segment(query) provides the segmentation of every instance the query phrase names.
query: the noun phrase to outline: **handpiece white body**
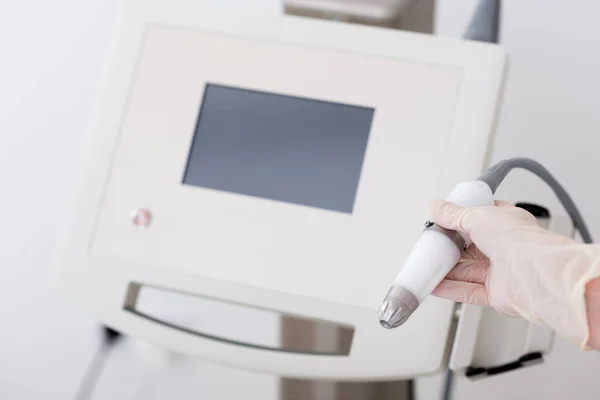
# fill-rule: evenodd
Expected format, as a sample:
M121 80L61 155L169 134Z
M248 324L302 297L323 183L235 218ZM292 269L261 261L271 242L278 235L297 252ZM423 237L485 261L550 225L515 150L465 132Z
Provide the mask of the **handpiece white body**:
M400 272L397 276L395 281L394 286L400 286L411 292L416 298L420 305L425 299L458 262L461 256L461 252L454 242L446 236L438 232L432 231L425 231L419 237Z
M386 328L394 328L404 323L408 318L459 261L462 253L471 243L468 235L448 230L431 223L427 223L427 228L419 237L396 278L395 282L382 304L379 315L380 323ZM487 206L494 205L493 192L487 184L481 181L459 183L445 199L457 205L468 207Z

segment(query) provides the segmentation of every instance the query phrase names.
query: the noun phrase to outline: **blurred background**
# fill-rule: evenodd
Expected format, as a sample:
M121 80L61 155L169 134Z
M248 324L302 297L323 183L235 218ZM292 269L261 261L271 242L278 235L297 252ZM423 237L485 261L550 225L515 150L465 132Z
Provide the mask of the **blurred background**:
M101 338L96 322L49 291L46 281L57 234L66 216L66 202L81 158L80 152L98 81L101 62L106 56L109 28L116 15L118 0L0 0L0 267L0 398L10 400L71 400ZM528 156L541 162L563 182L585 215L595 236L600 236L600 211L596 172L600 171L600 23L600 2L588 0L555 1L525 0L503 2L501 40L510 55L510 76L491 161L514 156ZM241 397L274 400L278 398L278 381L273 377L231 369L165 353L129 339L121 341L111 356L93 399L232 399ZM455 399L598 399L600 395L600 353L583 353L558 339L554 350L544 365L475 383L459 380L456 385ZM547 206L554 214L565 214L547 188L534 177L517 171L501 188L498 196L510 201L531 201ZM472 14L476 0L436 0L432 31L441 36L460 37ZM209 9L228 9L230 13L283 14L282 0L199 0ZM436 398L440 380L429 377L418 382L419 398Z

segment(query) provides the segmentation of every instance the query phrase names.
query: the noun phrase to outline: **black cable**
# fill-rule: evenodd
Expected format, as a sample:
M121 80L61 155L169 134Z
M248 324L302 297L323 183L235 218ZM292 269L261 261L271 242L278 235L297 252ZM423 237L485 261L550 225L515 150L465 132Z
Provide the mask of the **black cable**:
M74 400L89 400L93 392L105 365L105 362L111 350L121 336L120 333L108 327L103 327L102 331L103 335L100 346L92 358L77 390Z

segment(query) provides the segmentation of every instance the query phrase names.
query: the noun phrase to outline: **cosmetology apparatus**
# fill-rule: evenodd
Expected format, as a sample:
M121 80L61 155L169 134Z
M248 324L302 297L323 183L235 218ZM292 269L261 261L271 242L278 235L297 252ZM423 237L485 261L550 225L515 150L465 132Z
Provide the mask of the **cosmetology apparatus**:
M473 377L513 369L541 359L551 347L552 333L546 328L477 307L463 306L459 315L453 302L426 296L455 262L465 239L430 225L419 239L415 236L432 200L450 193L456 183L479 176L485 168L506 68L506 54L496 45L305 18L207 15L194 1L124 1L90 138L87 163L74 201L53 280L55 287L103 323L121 332L172 350L211 361L288 377L348 380L381 380L408 379L449 369ZM253 324L233 317L227 306L329 323L347 332L347 347L330 349L284 349L278 339L269 342L243 336ZM172 305L162 314L143 308L142 299L150 291L205 299L221 305L219 315L211 314L195 327L168 318L178 310ZM494 182L482 178L480 182L460 185L449 198L474 205L491 203ZM401 329L383 329L377 319L381 299L404 261L408 259L383 306L379 321L390 328L405 322ZM424 253L440 267L415 279L413 274ZM544 220L552 229L572 235L573 226L567 219ZM222 325L222 332L211 331L211 325Z

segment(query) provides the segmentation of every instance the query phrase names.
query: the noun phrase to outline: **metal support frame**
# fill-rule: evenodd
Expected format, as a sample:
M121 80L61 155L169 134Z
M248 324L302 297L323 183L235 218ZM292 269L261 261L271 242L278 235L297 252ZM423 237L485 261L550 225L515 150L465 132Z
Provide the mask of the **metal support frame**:
M285 14L305 17L340 21L350 23L426 33L433 33L434 24L435 0L408 0L409 5L402 5L395 7L390 6L391 1L380 1L382 10L375 15L359 15L356 11L356 3L360 3L360 0L283 0ZM377 8L377 1L367 0L361 0L373 8ZM405 0L398 0L398 3L405 3ZM348 6L343 5L348 2Z

